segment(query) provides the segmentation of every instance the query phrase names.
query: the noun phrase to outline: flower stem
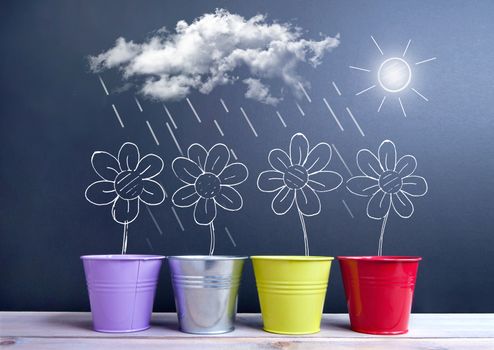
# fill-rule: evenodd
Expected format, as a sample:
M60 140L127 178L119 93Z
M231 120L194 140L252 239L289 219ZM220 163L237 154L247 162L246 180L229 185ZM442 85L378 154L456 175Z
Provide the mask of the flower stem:
M126 220L124 223L123 239L122 246L122 254L126 254L127 247L128 233L128 223Z
M305 256L309 256L310 255L309 250L309 246L308 239L305 222L303 213L299 210L298 211L302 227L304 240L304 244Z
M383 237L384 235L385 228L387 221L388 215L389 217L389 211L384 217L383 219L380 236L379 243L378 252L378 256L382 256Z
M215 223L211 222L210 227L210 237L211 235L210 242L210 248L209 255L213 255L214 254L215 246L215 237L214 224Z

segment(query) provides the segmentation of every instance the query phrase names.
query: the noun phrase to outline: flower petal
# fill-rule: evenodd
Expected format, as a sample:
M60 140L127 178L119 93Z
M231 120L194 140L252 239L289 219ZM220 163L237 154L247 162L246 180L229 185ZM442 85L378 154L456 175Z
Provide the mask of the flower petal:
M137 198L131 200L127 200L120 197L118 197L115 201L112 208L112 216L115 221L121 224L130 223L134 221L137 217L139 213L139 199Z
M415 170L417 166L417 163L416 158L410 155L405 155L399 159L396 165L395 171L399 173L402 177L405 177L411 175Z
M294 202L295 196L295 191L286 186L279 190L277 194L273 199L271 207L275 214L279 215L283 215L290 210Z
M343 179L341 175L335 172L331 171L320 171L309 176L308 184L311 188L317 192L328 192L334 190L339 187L343 183Z
M164 201L165 197L165 193L163 187L157 182L153 180L147 179L143 179L142 182L143 186L143 190L139 197L143 202L149 205L159 205Z
M241 209L243 205L243 200L240 194L233 188L229 186L221 186L221 190L219 194L214 197L217 204L224 209L231 211L236 211Z
M268 156L268 161L272 168L281 172L284 172L288 167L292 165L289 157L286 152L280 149L275 149L271 150Z
M200 169L204 170L206 160L207 156L207 152L205 148L201 145L197 143L193 143L195 144L190 145L187 152L188 156L188 158L197 164L200 168Z
M406 194L401 191L398 191L392 195L392 204L395 211L400 217L405 218L410 218L414 212L414 208L413 204L410 200Z
M303 165L306 170L310 174L323 170L329 163L332 155L332 150L329 144L325 143L319 143L310 151L304 164Z
M103 151L97 151L92 154L91 161L92 166L94 170L102 179L106 180L113 181L120 172L121 172L119 164L117 160L114 156L107 152Z
M321 210L321 205L320 200L318 196L314 190L308 186L304 186L303 188L296 190L296 200L297 206L302 213L306 216L313 216L319 214Z
M134 143L126 142L121 147L118 154L118 158L121 171L129 170L135 170L138 164L140 156L138 147Z
M208 225L215 219L217 211L216 210L216 206L215 202L213 198L200 198L196 204L194 210L194 218L196 223L200 225Z
M302 165L306 160L309 148L309 143L306 137L301 133L297 133L292 136L290 143L290 158L293 165Z
M176 157L172 163L172 168L176 176L183 182L189 184L193 184L199 175L200 176L202 174L202 170L200 169L198 165L189 159L184 157Z
M357 163L358 167L363 174L376 179L382 174L384 170L382 168L379 161L375 155L367 149L361 149L357 154Z
M379 159L381 166L384 170L395 170L396 165L396 161L397 155L396 148L393 142L389 140L384 140L381 144L378 151Z
M378 180L367 176L357 176L349 179L346 184L347 189L352 193L359 196L364 196L368 197L371 196L379 190L379 184Z
M423 177L417 176L410 176L403 178L403 184L401 190L407 194L413 197L418 197L422 196L426 194L428 190L428 185L426 181Z
M163 160L158 156L154 154L148 154L140 160L137 166L136 170L143 179L149 179L154 177L159 174L162 170L164 166Z
M100 206L107 205L113 202L117 196L114 185L114 182L112 181L101 180L93 183L86 188L85 194L85 198L92 204Z
M222 144L215 144L210 150L207 156L205 166L205 171L210 172L217 175L220 174L228 163L229 162L230 154L229 150L226 145Z
M264 192L272 192L276 191L285 185L283 178L283 174L277 171L271 170L260 173L257 180L257 185L260 190Z
M367 214L370 218L375 219L382 219L389 211L391 204L391 195L379 189L370 199L367 205Z
M189 207L196 203L199 199L199 195L197 193L195 189L195 185L187 185L180 188L173 194L172 198L172 202L175 206L184 208L185 207Z
M219 176L222 185L237 185L243 182L247 179L248 175L248 169L244 164L240 163L232 163L225 168Z

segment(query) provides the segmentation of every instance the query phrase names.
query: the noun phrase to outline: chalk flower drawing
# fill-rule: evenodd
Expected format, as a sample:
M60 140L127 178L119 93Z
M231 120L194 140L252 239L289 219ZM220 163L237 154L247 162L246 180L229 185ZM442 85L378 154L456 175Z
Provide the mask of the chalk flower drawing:
M112 217L118 223L124 225L124 231L122 249L122 254L126 254L128 225L136 219L139 213L140 202L150 205L159 205L164 201L165 195L164 190L160 184L152 179L162 171L164 164L162 159L153 153L140 158L139 148L133 143L127 142L121 146L117 158L105 151L95 151L91 158L92 167L101 180L95 182L88 186L85 192L86 199L91 203L98 206L112 205Z
M304 239L305 255L309 255L309 246L304 216L313 216L319 214L321 210L321 205L318 192L327 192L332 191L339 187L343 180L341 175L333 171L325 170L331 160L332 150L328 143L320 143L310 150L308 141L304 134L298 133L291 137L289 155L281 149L274 149L269 152L268 160L273 170L262 171L257 180L257 187L264 192L277 192L270 206L276 215L284 215L295 205L299 215L302 227Z
M363 149L358 152L356 157L358 167L363 175L350 178L347 182L346 186L351 193L361 196L370 197L367 206L367 214L370 218L378 220L383 219L378 250L378 255L382 255L383 236L387 220L392 207L395 213L402 218L410 218L414 211L414 206L409 197L419 197L425 195L428 189L427 181L421 176L413 175L417 166L417 162L415 157L411 155L405 155L397 160L397 153L395 145L391 140L384 140L379 147L377 156L367 149Z
M175 206L183 208L194 206L194 219L197 224L209 226L211 238L209 255L213 255L215 247L214 221L217 214L217 206L229 211L239 211L243 205L243 200L241 195L234 187L244 182L248 176L248 169L244 164L237 162L229 164L230 154L228 147L223 144L216 144L208 151L200 144L194 143L188 148L187 157L178 157L172 162L172 167L175 174L185 185L177 190L173 195L172 201Z

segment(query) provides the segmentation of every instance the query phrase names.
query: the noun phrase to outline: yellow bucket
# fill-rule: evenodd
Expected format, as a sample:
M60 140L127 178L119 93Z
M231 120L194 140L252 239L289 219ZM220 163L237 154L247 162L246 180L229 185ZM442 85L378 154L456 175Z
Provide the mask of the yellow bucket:
M309 334L319 332L331 264L333 257L311 256L251 256L253 265L265 331L280 334Z

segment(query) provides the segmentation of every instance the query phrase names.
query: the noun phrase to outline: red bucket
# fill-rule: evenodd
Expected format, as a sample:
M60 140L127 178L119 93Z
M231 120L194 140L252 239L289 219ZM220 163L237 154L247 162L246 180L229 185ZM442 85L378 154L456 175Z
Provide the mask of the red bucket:
M408 326L419 261L422 257L396 256L359 256L355 257L345 256L338 257L346 296L352 330L363 333L383 335L389 335L402 334L408 332Z

